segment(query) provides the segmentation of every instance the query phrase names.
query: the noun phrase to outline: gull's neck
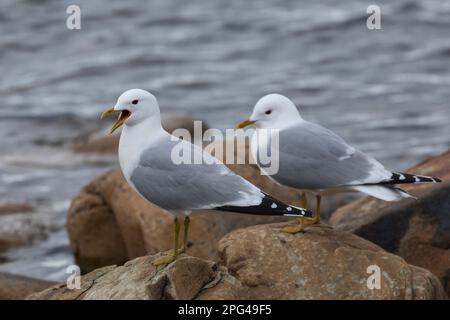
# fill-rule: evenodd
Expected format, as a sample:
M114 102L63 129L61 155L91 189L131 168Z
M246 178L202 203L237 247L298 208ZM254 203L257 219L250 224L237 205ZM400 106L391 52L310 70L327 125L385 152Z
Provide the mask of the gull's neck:
M265 129L280 130L280 131L291 127L297 125L301 124L305 122L305 120L299 116L298 117L284 118L277 121L276 122L265 125L263 125L259 127L257 125L257 130L260 129Z
M257 126L255 132L252 136L251 141L251 145L250 149L252 154L253 159L258 159L257 153L260 145L267 149L269 137L273 137L274 133L278 135L281 131L289 128L293 126L300 125L306 122L304 119L299 116L294 117L290 118L285 117L269 125Z
M139 123L131 126L125 125L122 130L119 143L119 150L118 150L120 166L125 176L128 180L132 172L138 165L141 153L149 146L161 138L166 132L162 127L159 117L153 117L146 119Z

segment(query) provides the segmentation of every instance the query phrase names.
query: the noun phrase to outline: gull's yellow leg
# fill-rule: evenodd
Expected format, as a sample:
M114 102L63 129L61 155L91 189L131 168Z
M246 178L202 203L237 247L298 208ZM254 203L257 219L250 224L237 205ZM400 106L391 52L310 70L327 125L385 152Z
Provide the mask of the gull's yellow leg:
M307 209L308 201L307 196L305 192L302 192L300 204L301 207Z
M320 209L321 201L321 197L320 195L316 195L316 213L314 219L314 224L319 223L320 223Z
M287 233L294 234L301 232L304 230L305 225L303 221L304 218L298 218L297 221L298 223L295 225L287 226L282 229L282 231Z
M301 232L303 232L305 227L316 223L316 217L311 218L309 217L300 217L296 219L298 223L295 225L288 226L283 228L282 231L287 233L294 234ZM302 192L302 193L300 201L300 205L302 208L306 208L308 203L307 197L305 192Z
M185 216L184 223L184 239L183 243L182 252L186 252L187 248L188 239L188 235L190 220L189 216Z
M174 220L174 232L175 230L174 239L174 244L173 249L168 251L168 252L163 253L163 255L157 258L153 261L153 265L157 266L160 265L168 264L176 260L177 257L181 250L180 251L178 247L179 237L180 225L177 217L175 217Z

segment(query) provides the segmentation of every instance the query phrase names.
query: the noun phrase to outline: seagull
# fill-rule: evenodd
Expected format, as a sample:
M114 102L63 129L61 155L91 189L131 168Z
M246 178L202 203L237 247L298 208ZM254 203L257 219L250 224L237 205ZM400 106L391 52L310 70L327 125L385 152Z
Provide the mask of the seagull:
M307 207L307 201L305 190L316 195L316 211L314 219L308 221L312 224L320 222L320 203L322 194L349 191L358 191L386 201L396 201L406 198L416 198L410 194L394 185L398 184L428 182L442 182L436 178L389 171L377 160L346 143L343 139L331 131L317 124L309 122L303 119L293 102L285 96L278 94L270 94L263 97L257 102L249 119L239 123L238 128L243 128L250 125L256 125L256 130L251 139L251 153L261 170L264 171L264 166L257 160L258 148L267 148L268 139L261 138L262 131L266 130L265 134L273 138L273 133L277 132L279 139L279 171L269 177L279 184L303 190L301 198L301 207ZM303 221L297 225L285 228L285 232L294 233L302 231L305 225Z
M115 106L103 112L101 118L114 113L119 113L117 120L110 130L110 134L123 125L118 150L120 166L124 176L129 185L143 198L169 212L173 215L175 232L173 249L166 252L153 261L153 265L161 265L170 263L176 259L179 254L186 251L189 225L189 214L194 210L209 209L250 214L265 215L293 216L298 218L312 219L313 214L308 210L286 204L265 193L245 179L233 172L220 161L202 149L185 140L180 139L170 134L162 128L159 105L155 96L145 90L137 89L132 89L123 93L118 99ZM194 158L201 157L201 163L181 163L174 161L173 150L190 150ZM182 247L178 247L180 227L180 223L178 219L179 215L185 215L184 224L184 239Z

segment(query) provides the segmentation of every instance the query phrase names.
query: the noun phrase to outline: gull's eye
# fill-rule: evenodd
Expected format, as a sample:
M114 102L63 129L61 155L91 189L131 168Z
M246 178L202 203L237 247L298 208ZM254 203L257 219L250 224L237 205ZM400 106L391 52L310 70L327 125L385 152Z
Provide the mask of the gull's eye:
M132 104L136 105L138 102L138 100L136 99L132 101Z
M272 110L269 110L265 111L266 116L267 115L270 115L272 112Z

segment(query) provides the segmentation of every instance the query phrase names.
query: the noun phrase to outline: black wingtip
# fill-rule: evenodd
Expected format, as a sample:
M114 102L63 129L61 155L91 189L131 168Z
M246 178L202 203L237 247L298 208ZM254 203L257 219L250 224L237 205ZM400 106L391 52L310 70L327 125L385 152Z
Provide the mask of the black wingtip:
M313 217L314 215L312 212L304 208L288 205L286 205L286 209L282 214L283 216L292 217Z
M215 208L218 210L241 213L259 215L283 216L302 217L312 217L315 215L310 211L303 208L286 204L266 194L259 205L243 207L233 206L226 206Z
M411 184L418 183L439 183L443 181L441 179L429 176L418 175L406 174L408 173L393 172L391 178L388 180L382 182L379 184L408 184L413 183Z

